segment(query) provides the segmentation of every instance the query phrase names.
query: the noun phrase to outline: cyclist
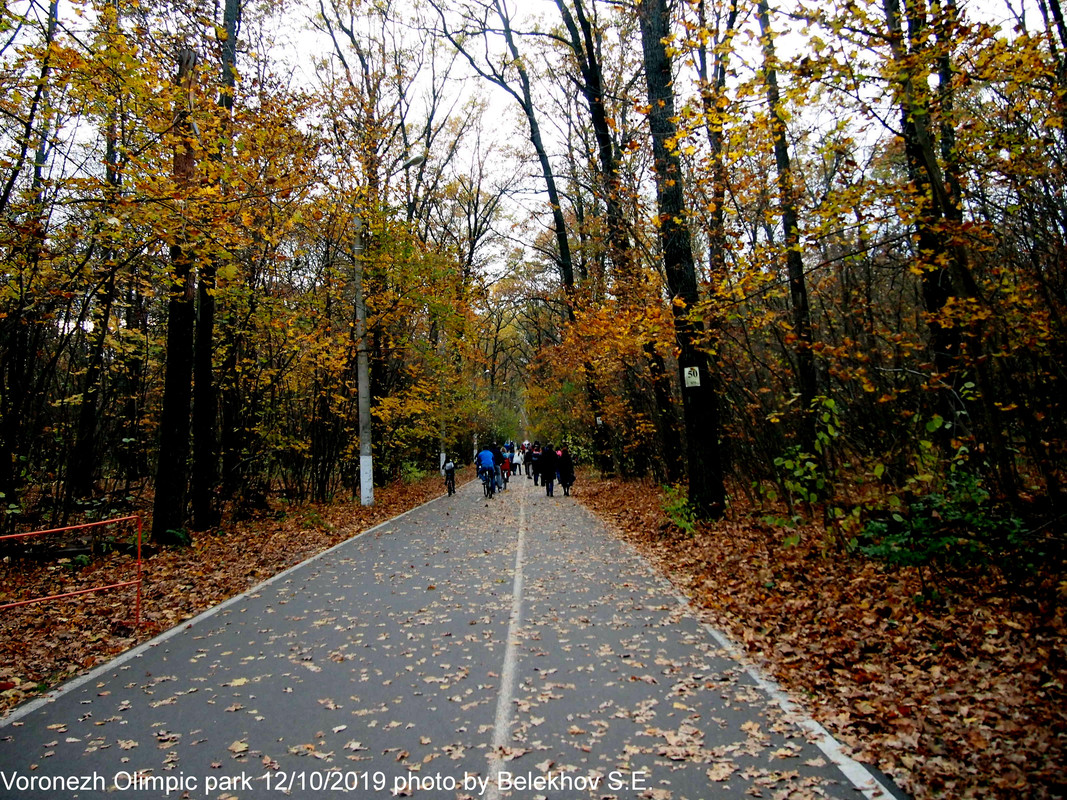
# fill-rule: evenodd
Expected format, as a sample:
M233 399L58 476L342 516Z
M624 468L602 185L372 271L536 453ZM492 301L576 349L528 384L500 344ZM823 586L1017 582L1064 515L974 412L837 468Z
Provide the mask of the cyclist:
M501 485L501 490L507 490L509 479L511 472L511 458L510 454L507 450L502 448L500 453L501 459L499 476Z
M455 470L456 468L455 461L451 458L447 456L442 468L444 475L446 489L449 496L453 495L456 491L455 476Z
M492 482L493 491L495 492L496 478L495 479L496 470L494 450L492 447L486 447L477 454L476 459L476 463L479 477L486 481L486 475L488 475L488 480Z

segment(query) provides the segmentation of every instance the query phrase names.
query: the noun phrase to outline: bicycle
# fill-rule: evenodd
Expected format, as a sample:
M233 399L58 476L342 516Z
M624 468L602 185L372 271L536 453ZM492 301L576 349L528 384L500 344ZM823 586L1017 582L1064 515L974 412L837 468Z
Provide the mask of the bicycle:
M448 496L452 496L456 491L455 477L454 473L450 472L445 475L445 483Z
M485 498L493 498L495 491L495 477L492 470L483 468L482 473L483 490Z

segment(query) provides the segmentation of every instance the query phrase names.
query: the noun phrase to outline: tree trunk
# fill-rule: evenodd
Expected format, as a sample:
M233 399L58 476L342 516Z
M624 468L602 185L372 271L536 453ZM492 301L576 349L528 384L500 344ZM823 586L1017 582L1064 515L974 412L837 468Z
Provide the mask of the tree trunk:
M55 52L52 47L58 32L58 0L49 3L44 32L43 53L34 95L17 135L18 150L13 164L7 164L8 178L0 195L0 213L14 217L10 204L18 195L16 189L32 146L34 155L32 191L35 199L23 224L22 239L13 249L20 253L5 253L12 265L24 259L16 281L20 295L14 310L0 317L0 491L6 504L16 504L24 481L19 463L26 455L34 434L31 407L35 394L33 385L43 326L35 323L33 304L27 301L24 291L23 273L33 274L47 236L44 208L43 177L55 111L50 106L51 76ZM15 517L10 515L0 525L14 522Z
M931 40L928 22L922 9L906 4L907 37L899 0L883 0L894 66L908 174L917 189L920 206L915 223L922 262L922 291L929 329L934 373L932 384L937 392L939 415L954 423L959 412L971 415L988 452L990 468L1002 492L1014 500L1018 490L1013 454L1000 425L1001 414L995 402L988 360L982 351L985 323L980 319L970 323L966 332L956 320L945 323L941 316L952 297L980 298L980 292L969 263L968 251L955 232L963 221L963 205L952 152L954 134L944 119L939 129L931 124L932 103L929 96L929 76L933 73L926 61ZM942 81L938 106L944 115L953 107L949 88L951 34L956 25L955 6L951 3L934 40L943 52L935 61ZM966 340L977 391L977 402L969 402L960 392L968 368L963 359ZM951 456L956 427L941 426L936 432L943 450ZM941 136L942 151L938 153L936 134ZM948 155L944 170L938 157Z
M529 126L529 138L535 149L545 183L551 210L558 250L558 264L562 281L569 301L568 308L569 318L573 320L574 271L565 218L552 167L542 137L532 95L531 81L516 44L510 23L510 19L499 0L495 0L495 5L501 20L504 36L519 76L521 95L512 92L519 101Z
M710 371L707 353L700 349L701 323L692 313L698 299L696 272L686 215L680 158L668 144L676 135L672 66L665 42L669 32L669 16L666 0L646 0L640 6L639 13L653 150L659 218L658 226L668 287L673 297L674 328L679 352L678 359L682 387L689 502L697 515L703 518L719 518L725 511L725 497L722 459L719 441L719 400L717 383Z
M201 260L196 304L194 359L194 396L192 424L193 466L190 495L193 527L198 530L204 530L217 524L219 518L215 501L219 472L219 448L217 430L217 395L213 367L214 349L216 264L210 258Z
M715 274L724 273L727 247L725 216L725 202L728 178L724 156L724 119L727 103L725 95L730 48L739 12L737 0L731 1L722 41L716 41L712 51L713 62L709 70L708 49L705 38L700 37L697 49L697 67L700 80L700 94L706 120L712 170L710 224L707 232L709 269ZM705 1L698 2L698 23L702 32L707 26Z
M103 304L94 322L95 339L89 357L79 410L77 430L74 442L69 454L68 464L66 513L73 510L74 501L91 495L99 463L96 450L100 387L114 295L117 266L111 264L104 288Z
M83 388L76 435L68 459L66 513L70 513L76 500L90 495L99 465L97 442L100 386L112 309L115 297L118 266L114 262L116 252L109 246L101 257L108 269L100 311L94 322L94 330L97 334L90 355ZM116 102L116 109L109 112L105 134L105 163L108 200L105 209L105 216L111 214L117 204L121 190L120 151L118 137L118 109L120 104ZM117 0L112 0L110 13L115 16L109 21L115 26L114 35L121 35L117 29L118 19ZM117 101L121 90L119 86L113 86L113 98Z
M558 250L557 263L569 305L573 303L574 273L565 217L563 211L553 169L544 144L532 95L532 84L522 56L517 46L508 11L500 0L493 0L481 9L487 16L492 8L502 24L499 32L503 35L511 60L508 65L514 67L519 77L519 90L510 84L495 62L483 67L465 47L468 35L457 35L448 29L448 20L441 2L430 1L441 17L443 34L479 75L507 92L520 105L529 127L529 138L535 149L545 184L553 220L554 230ZM573 308L568 306L568 319L573 319Z
M119 460L126 487L148 475L147 453L149 449L144 439L143 406L146 373L145 364L145 347L139 346L131 349L122 356L122 370L118 395L124 398L120 416L125 434L119 448ZM131 286L125 292L126 309L125 326L128 333L138 335L143 345L147 340L149 314L145 298L136 288L137 272L135 267L130 277Z
M682 460L682 442L679 434L675 403L671 391L670 379L663 358L652 341L645 341L642 347L649 368L658 418L659 433L663 448L662 461L666 481L672 485L678 483L684 476Z
M195 340L193 427L193 467L191 499L193 523L198 530L208 529L218 523L219 515L216 501L219 477L218 398L213 366L216 310L216 285L217 265L215 257L202 260L199 275ZM241 0L226 0L223 27L225 37L221 43L221 89L218 105L225 118L223 125L223 142L217 150L216 160L221 161L228 155L230 138L232 134L229 118L233 108L236 76L237 29L241 11Z
M166 361L152 534L157 543L168 545L182 544L181 533L186 524L190 419L192 392L194 327L195 323L194 284L191 273L194 257L180 231L174 231L175 241L171 244L172 282L168 304L168 319ZM174 150L173 173L178 186L188 190L194 177L196 160L189 117L196 61L196 53L186 49L179 54L179 67L176 82L181 89L178 102L184 105L176 114L175 129L183 138Z

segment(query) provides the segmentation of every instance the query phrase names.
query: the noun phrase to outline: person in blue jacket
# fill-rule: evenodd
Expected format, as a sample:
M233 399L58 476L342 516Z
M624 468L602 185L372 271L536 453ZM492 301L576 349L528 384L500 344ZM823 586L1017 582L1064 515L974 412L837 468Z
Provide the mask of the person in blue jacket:
M496 458L495 452L495 448L488 446L478 452L476 458L476 463L479 477L482 478L487 471L490 475L490 480L494 480L494 492L496 485L496 466L495 462Z

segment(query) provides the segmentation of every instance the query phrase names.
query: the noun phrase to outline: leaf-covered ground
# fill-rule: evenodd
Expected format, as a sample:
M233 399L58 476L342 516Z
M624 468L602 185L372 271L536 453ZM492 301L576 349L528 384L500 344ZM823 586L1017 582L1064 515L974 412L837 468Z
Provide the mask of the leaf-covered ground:
M730 520L702 528L692 538L666 522L659 489L646 482L605 481L584 483L576 497L610 521L685 593L797 697L803 698L816 717L863 760L876 763L916 798L1050 798L1067 796L1067 633L1062 602L1047 606L986 592L954 592L945 604L933 606L915 601L922 588L911 570L888 571L872 561L825 552L818 531L806 531L794 547L783 546L784 533L734 509Z
M419 483L394 485L375 490L375 505L363 508L358 502L300 508L228 526L218 533L197 535L191 548L155 552L144 559L143 624L139 629L132 627L134 590L121 589L0 611L0 713L114 656L365 529L443 493L441 478L432 476ZM0 603L120 582L134 577L132 557L114 554L80 569L73 560L45 561L6 559L0 566Z
M1063 611L988 593L955 593L946 607L918 604L918 578L905 571L887 572L871 562L823 551L818 531L805 532L797 546L783 547L783 534L736 509L731 519L686 537L665 520L659 490L649 483L584 480L575 496L610 521L759 662L763 664L864 760L877 763L917 798L1047 798L1067 796L1067 654ZM0 617L0 712L77 674L354 534L441 493L440 481L435 476L420 484L380 489L373 508L350 504L289 510L282 518L264 518L227 527L224 533L199 536L191 549L154 553L145 562L145 626L138 631L129 626L131 594L123 590L5 611ZM71 563L8 562L0 565L0 597L78 589L125 576L130 559L114 556L80 570Z

